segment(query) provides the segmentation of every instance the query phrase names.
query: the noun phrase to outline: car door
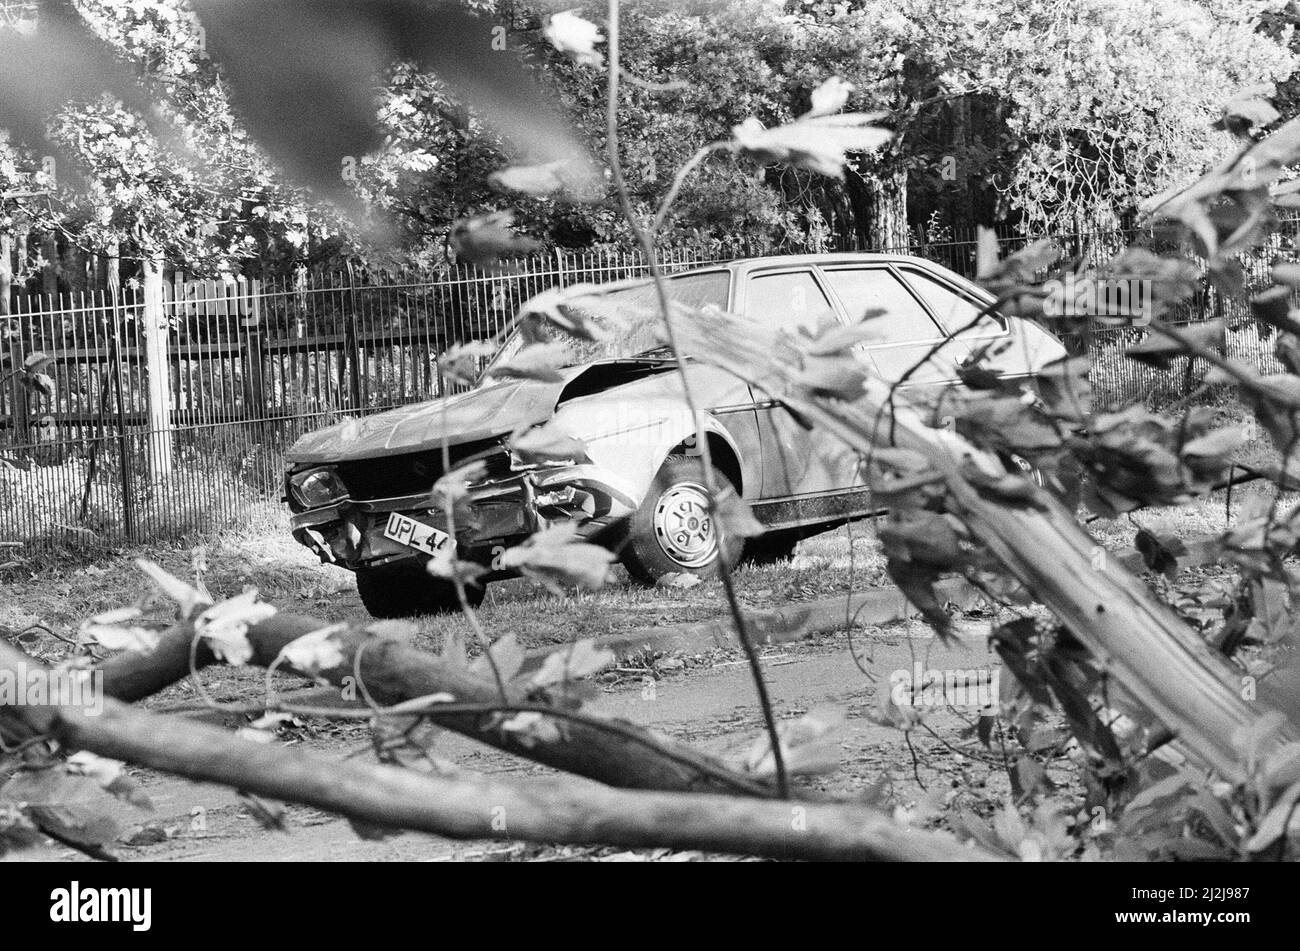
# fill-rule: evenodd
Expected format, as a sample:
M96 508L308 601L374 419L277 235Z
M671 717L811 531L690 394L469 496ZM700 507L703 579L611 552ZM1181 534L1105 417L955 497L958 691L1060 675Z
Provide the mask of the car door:
M889 384L905 379L904 386L941 386L957 379L957 366L971 352L967 341L952 339L935 318L926 303L905 283L893 264L882 262L869 265L834 265L821 268L826 282L850 320L859 320L873 310L883 310L885 314L872 318L880 333L862 348L880 377Z
M811 430L805 423L759 389L751 388L755 402L762 455L762 498L766 500L821 493L859 484L857 455L838 439ZM827 322L841 322L837 312L814 268L806 266L756 271L747 275L739 308L746 317L773 329L782 329L794 335L802 329L812 332Z

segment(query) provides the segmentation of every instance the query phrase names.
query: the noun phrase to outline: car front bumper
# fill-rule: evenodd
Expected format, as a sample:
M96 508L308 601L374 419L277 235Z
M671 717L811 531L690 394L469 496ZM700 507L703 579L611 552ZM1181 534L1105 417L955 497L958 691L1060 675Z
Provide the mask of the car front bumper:
M472 513L470 524L454 524L458 558L479 563L491 571L506 575L495 563L503 551L550 523L573 522L582 537L597 537L635 510L639 502L622 477L591 463L525 471L506 479L470 486L460 512ZM397 512L441 531L447 530L447 515L430 493L369 500L342 499L320 507L291 515L293 537L324 561L350 569L374 567L409 558L426 557L421 551L387 537L384 532L390 513Z

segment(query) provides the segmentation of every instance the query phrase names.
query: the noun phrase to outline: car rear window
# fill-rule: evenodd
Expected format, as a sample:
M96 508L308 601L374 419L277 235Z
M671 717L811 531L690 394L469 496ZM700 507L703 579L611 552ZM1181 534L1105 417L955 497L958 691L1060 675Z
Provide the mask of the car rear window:
M891 343L938 341L944 336L922 305L890 270L880 267L866 268L826 269L824 274L829 285L839 298L851 320L856 321L873 309L883 309L885 314L876 319L882 321Z

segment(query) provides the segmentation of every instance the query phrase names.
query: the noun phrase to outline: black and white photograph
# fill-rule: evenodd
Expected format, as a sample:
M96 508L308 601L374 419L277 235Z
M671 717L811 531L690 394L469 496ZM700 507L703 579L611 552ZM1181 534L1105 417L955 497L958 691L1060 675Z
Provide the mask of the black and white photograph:
M214 863L312 865L374 862L375 869L502 864L749 866L747 875L794 863L960 863L1003 864L1031 895L1075 875L1097 886L1084 926L1240 935L1271 878L1245 869L1300 858L1300 1L1273 0L1 0L0 37L0 864L36 890L19 917L137 934L182 904L160 890Z

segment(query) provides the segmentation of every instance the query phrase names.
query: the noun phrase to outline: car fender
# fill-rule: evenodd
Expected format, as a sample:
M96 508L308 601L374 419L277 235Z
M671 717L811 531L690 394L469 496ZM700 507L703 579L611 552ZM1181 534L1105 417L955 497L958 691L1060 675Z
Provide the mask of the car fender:
M638 504L643 500L659 470L670 453L683 444L693 448L697 438L697 431L689 411L680 401L651 399L640 401L584 401L563 405L556 413L553 422L557 429L585 443L589 462L610 476L612 482ZM700 413L704 432L723 441L738 459L744 460L732 437L716 418L707 413Z

